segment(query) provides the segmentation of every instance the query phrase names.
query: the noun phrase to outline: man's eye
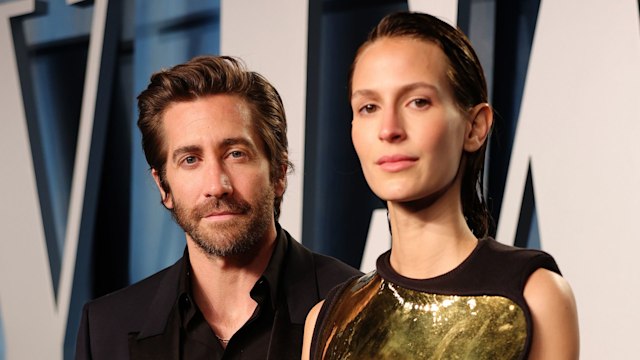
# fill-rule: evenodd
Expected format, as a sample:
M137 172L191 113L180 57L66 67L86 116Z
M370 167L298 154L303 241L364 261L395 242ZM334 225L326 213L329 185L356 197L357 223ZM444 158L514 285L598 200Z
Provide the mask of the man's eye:
M237 151L231 151L229 154L230 157L235 158L240 158L244 156L244 153L241 151L235 150Z
M194 164L197 160L198 159L194 156L189 156L185 158L184 161L187 164Z

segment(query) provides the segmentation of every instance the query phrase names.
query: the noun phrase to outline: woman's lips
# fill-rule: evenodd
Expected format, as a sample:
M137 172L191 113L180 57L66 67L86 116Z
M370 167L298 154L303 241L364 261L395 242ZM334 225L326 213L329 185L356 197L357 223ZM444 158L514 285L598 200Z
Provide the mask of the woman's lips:
M389 155L387 156L383 156L378 159L375 164L379 166L383 170L389 172L396 172L401 171L414 165L419 158L405 155Z

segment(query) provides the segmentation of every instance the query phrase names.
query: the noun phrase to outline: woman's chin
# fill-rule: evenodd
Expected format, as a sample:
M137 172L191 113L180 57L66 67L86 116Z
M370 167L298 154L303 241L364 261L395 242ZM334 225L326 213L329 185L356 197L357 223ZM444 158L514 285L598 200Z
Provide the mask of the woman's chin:
M379 191L374 191L375 194L380 198L385 201L394 202L409 202L417 199L420 197L418 194L407 191L409 189L403 188L398 188L396 189L386 189Z

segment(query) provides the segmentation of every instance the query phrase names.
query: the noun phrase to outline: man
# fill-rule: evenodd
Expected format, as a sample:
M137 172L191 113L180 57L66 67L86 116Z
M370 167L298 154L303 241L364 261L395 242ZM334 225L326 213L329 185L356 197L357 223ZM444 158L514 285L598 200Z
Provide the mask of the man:
M335 259L312 253L294 240L277 222L290 164L288 160L285 113L278 92L261 75L248 71L234 58L203 56L153 75L149 87L138 96L139 121L144 152L164 205L186 233L185 255L174 265L134 285L85 305L78 338L76 357L82 359L292 359L300 357L304 322L308 310L335 285L360 273Z

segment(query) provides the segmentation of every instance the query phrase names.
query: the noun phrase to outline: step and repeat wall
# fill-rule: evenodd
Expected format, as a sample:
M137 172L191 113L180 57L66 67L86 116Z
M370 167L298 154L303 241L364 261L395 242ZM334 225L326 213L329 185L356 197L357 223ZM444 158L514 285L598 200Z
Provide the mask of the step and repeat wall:
M368 189L350 140L351 113L346 91L348 69L356 49L379 19L392 11L426 11L460 27L471 38L485 69L498 122L490 143L485 190L497 225L496 240L507 244L543 249L553 255L573 288L579 308L582 359L623 359L637 357L633 345L639 320L634 300L640 296L640 236L636 227L640 206L640 117L640 8L638 0L417 0L413 1L281 0L259 1L241 0L93 0L0 0L0 167L0 359L72 359L81 308L85 302L139 280L174 262L184 250L184 235L162 206L141 150L135 99L153 72L203 54L235 55L272 81L283 97L289 122L290 156L296 171L290 175L280 224L305 245L367 271L373 270L376 257L391 246L384 206Z

